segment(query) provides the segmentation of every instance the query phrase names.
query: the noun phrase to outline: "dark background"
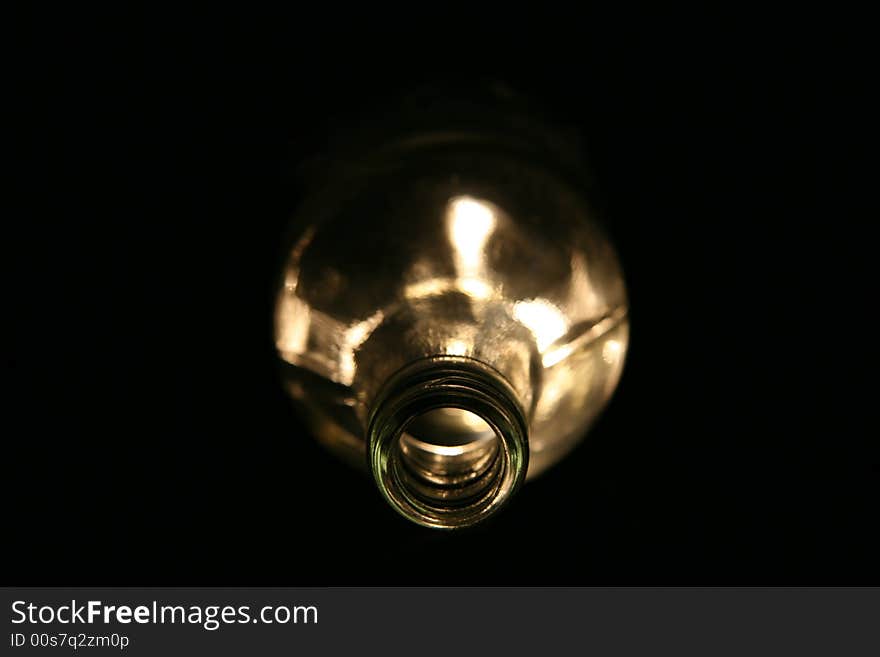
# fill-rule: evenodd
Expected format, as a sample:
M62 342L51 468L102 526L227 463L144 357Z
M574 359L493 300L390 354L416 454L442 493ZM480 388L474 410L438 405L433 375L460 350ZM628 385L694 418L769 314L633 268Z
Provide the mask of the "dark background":
M868 422L872 294L860 289L870 274L869 209L854 198L869 180L866 43L829 16L637 14L628 10L516 15L451 9L384 17L340 7L318 14L44 13L23 17L13 66L15 131L25 142L14 185L25 201L4 226L12 271L6 279L7 373L4 444L6 584L880 584L874 537L876 461ZM285 227L303 192L290 172L321 150L335 121L418 83L501 80L543 105L560 126L581 131L627 275L632 305L632 346L619 391L586 442L558 467L526 487L496 519L470 531L444 535L412 526L388 509L371 482L329 456L305 433L279 386L271 332L272 301Z

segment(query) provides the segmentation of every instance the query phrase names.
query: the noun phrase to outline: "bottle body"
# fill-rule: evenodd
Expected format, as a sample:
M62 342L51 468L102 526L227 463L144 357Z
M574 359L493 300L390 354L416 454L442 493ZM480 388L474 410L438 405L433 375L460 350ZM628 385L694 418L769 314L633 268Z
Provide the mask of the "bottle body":
M591 217L591 209L581 193L545 165L515 153L465 141L395 148L357 167L317 193L301 209L297 220L301 229L290 250L276 304L276 344L288 392L297 401L318 439L349 462L369 465L370 422L380 398L396 375L418 362L453 363L468 377L495 376L501 383L499 404L524 423L527 460L520 478L534 477L564 456L576 444L608 400L619 379L628 340L627 301L622 274L613 248ZM504 432L462 401L440 399L398 428L400 448L415 472L443 487L478 474L479 468L460 464L491 461L491 438Z

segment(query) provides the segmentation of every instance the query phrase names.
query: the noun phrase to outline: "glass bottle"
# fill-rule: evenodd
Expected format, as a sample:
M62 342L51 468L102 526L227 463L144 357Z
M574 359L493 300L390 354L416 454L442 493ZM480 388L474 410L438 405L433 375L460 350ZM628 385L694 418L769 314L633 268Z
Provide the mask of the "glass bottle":
M405 517L427 527L454 528L475 524L495 513L524 481L536 476L570 452L605 405L618 382L628 342L627 299L619 263L611 245L595 222L578 164L561 138L527 116L469 105L418 112L419 121L400 119L380 143L352 148L332 159L298 212L276 304L275 335L286 387L320 441L342 458L369 471L386 500Z

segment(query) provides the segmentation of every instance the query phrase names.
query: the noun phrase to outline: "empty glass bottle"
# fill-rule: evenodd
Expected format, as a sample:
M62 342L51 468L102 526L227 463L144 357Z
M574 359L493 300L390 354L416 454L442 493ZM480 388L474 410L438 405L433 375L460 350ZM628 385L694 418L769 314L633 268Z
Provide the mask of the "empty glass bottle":
M300 208L276 306L276 343L289 393L300 405L317 437L338 455L369 470L386 500L402 515L426 527L453 528L474 524L496 512L520 485L562 458L580 439L610 397L618 381L628 341L627 300L621 270L611 245L593 221L575 165L555 136L533 122L502 113L473 115L444 111L445 130L431 130L430 120L375 148L342 155Z

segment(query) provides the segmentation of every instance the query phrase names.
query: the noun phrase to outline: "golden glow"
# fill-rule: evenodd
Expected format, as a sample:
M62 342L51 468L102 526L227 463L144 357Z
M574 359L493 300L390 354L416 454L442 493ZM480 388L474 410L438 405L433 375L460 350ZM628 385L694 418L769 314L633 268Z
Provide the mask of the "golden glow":
M444 407L431 410L416 418L401 439L401 446L408 455L415 458L424 465L457 466L462 464L437 462L437 457L451 457L466 456L479 458L492 452L496 446L489 440L495 436L494 429L482 418L473 412L456 408Z
M559 366L546 371L540 396L534 412L534 419L539 422L552 421L555 415L558 422L558 427L564 430L564 422L559 421L558 412L565 407L572 398L582 398L590 384L588 379L579 379L577 375L580 368L574 369L569 362L563 362ZM536 437L534 441L530 440L530 446L534 442L536 448L540 448L548 438L553 439L555 435L551 438L545 435L542 441L541 437Z
M456 269L461 277L477 274L484 268L484 258L483 249L496 223L495 213L489 204L468 196L453 198L449 205L447 217L447 228L450 241L455 250Z
M309 329L311 324L310 309L309 305L294 294L284 290L277 306L276 317L276 347L285 359L289 359L292 355L304 353L307 349L308 343Z
M367 319L349 326L345 332L340 346L339 375L342 382L349 384L353 382L356 369L354 353L369 337L372 332L384 320L384 313L379 309Z
M457 409L443 409L447 411L455 411L458 418L464 425L473 430L483 432L488 432L493 431L490 425L480 416L474 413Z
M481 300L485 300L490 298L493 294L493 289L485 282L481 280L473 278L463 278L455 280L455 284L458 289L469 296Z
M568 324L566 318L556 306L544 299L534 299L526 301L519 301L514 304L513 314L516 319L533 332L539 352L543 351L556 340L565 334L568 329Z
M452 249L452 255L455 268L455 277L427 278L408 285L404 288L404 294L407 299L415 299L441 295L452 292L458 292L478 300L486 300L496 296L497 292L488 276L484 252L485 246L497 223L496 211L491 204L468 196L460 196L452 199L448 205L446 215L446 230Z
M446 346L446 354L451 355L464 356L468 355L468 345L462 340L450 340Z
M542 355L542 365L547 368L552 367L565 359L574 352L574 348L578 345L578 341L575 341L560 345L550 350L546 353Z
M299 270L298 263L302 253L311 242L314 236L315 226L308 226L298 241L291 254L288 267L285 273L284 284L278 300L275 317L276 337L276 346L283 358L288 360L307 351L311 320L311 307L296 295L299 278Z
M591 279L587 261L584 255L578 251L572 254L570 261L571 275L569 286L568 306L571 312L586 317L592 317L603 312L604 306L603 299L598 295L594 284Z
M299 278L299 269L298 264L303 252L311 242L315 233L315 225L310 225L305 230L303 234L294 247L289 258L289 266L285 274L284 287L288 292L293 293L296 291Z
M284 291L279 302L276 314L276 346L282 358L288 362L320 369L321 373L336 382L349 385L353 382L356 371L355 354L385 317L381 309L366 319L346 326L324 313L312 309L306 302L295 295ZM317 344L329 344L328 337L338 348L335 361L319 357L315 352Z
M568 357L573 353L596 340L619 325L624 319L626 315L626 309L622 307L616 309L595 323L587 330L582 332L570 341L552 346L547 352L542 354L542 364L546 367L551 367ZM615 364L621 360L625 349L626 339L618 341L618 347L610 347L608 352L603 352L603 359L612 358L617 353Z
M404 296L408 299L418 299L427 297L440 295L448 291L454 287L448 279L434 278L407 285L404 290Z
M494 291L490 285L480 279L470 278L453 279L447 278L434 278L407 285L404 289L404 296L409 300L441 295L450 292L459 292L480 300L486 300L493 296Z
M610 365L614 365L619 361L622 351L622 346L619 340L609 339L604 343L602 350L602 357L605 362Z
M423 452L422 458L434 456L447 457L457 457L474 450L470 444L460 445L441 445L423 441L407 433L403 435L404 441L404 452L408 455L412 454L412 449L415 448ZM473 444L479 445L478 441Z

